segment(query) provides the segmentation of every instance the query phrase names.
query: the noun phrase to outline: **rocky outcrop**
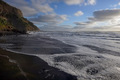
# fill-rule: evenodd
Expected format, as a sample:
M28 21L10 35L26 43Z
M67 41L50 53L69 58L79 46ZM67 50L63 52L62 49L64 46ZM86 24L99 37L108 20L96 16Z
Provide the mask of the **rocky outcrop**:
M27 31L38 31L39 29L32 23L23 17L23 15L21 11L22 10L16 9L18 8L13 7L1 0L0 1L0 31L14 32L25 33Z

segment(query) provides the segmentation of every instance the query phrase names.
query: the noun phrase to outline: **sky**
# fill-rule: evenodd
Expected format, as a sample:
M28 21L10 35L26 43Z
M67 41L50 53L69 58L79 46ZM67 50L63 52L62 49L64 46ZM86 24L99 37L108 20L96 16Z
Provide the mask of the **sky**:
M4 0L4 1L13 6L18 8L23 12L23 16L33 23L42 30L47 31L120 31L120 0Z

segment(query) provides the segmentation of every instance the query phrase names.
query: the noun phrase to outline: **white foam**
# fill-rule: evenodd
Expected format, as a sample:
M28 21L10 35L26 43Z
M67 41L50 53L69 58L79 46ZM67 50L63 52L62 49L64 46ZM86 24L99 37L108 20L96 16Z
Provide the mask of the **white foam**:
M65 43L73 45L79 48L78 49L75 53L67 54L69 53L63 54L47 55L35 55L41 58L45 61L48 62L49 65L59 68L59 69L64 71L73 75L76 75L77 76L79 80L90 80L88 79L92 80L97 79L97 77L101 78L101 79L105 77L100 74L105 74L107 73L105 71L104 73L104 68L108 73L106 74L110 73L114 72L112 70L116 71L114 69L114 67L119 64L120 64L120 58L119 56L115 56L110 54L101 54L96 51L95 51L81 45L90 45L95 46L109 50L115 51L118 52L120 51L120 45L115 42L119 42L117 41L112 40L110 39L112 38L107 38L110 35L106 35L106 37L104 34L100 36L103 36L110 40L107 40L100 37L92 37L92 38L88 36L89 37L83 36L85 35L81 36L73 36L65 35L67 36L62 36L58 34L53 34L55 33L50 34L45 33L46 35L51 37L52 38L57 39ZM93 63L95 64L91 64L82 68L83 69L79 69L73 65L70 64L69 61L55 62L54 59L56 57L62 56L71 57L71 61L73 59L75 59L75 55L80 55L78 54L83 55L87 56L86 57L86 59L82 58L84 59L78 59L78 61L81 60L85 61L88 60L95 62ZM92 67L96 67L98 68L103 67L103 70L102 70L96 75L90 75L86 73L86 70ZM95 58L95 56L101 56L104 58ZM118 68L115 69L120 70L120 68L116 67ZM82 63L77 63L77 65L80 64ZM77 57L79 58L79 56ZM75 60L77 61L77 59Z
M45 61L51 66L58 68L61 70L73 75L75 75L77 76L79 80L98 80L96 79L101 78L101 80L106 78L107 77L102 75L104 75L113 73L116 74L120 74L120 68L117 66L120 66L120 56L117 56L111 55L115 53L110 54L105 52L104 53L100 53L96 50L93 49L93 50L87 47L83 46L84 45L88 45L95 46L99 48L101 48L115 52L120 52L120 45L118 43L120 42L119 40L120 38L114 38L114 36L119 36L120 34L120 33L98 33L100 34L91 33L85 34L87 33L66 33L48 32L38 32L40 33L36 33L29 37L38 36L46 36L44 37L48 36L55 39L62 41L64 43L76 46L77 47L77 51L75 53L71 53L57 54L58 53L51 55L47 55L35 54L31 54L29 55L33 55L37 56ZM91 68L98 70L98 71L99 72L94 75L92 75L86 72L89 69L93 70ZM55 61L55 58L58 58L58 61ZM27 53L23 53L21 54L25 54ZM62 59L64 60L61 60Z

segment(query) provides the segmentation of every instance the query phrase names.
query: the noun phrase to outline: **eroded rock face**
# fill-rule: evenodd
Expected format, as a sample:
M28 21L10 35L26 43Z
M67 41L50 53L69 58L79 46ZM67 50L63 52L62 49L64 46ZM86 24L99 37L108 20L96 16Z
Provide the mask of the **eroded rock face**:
M39 29L32 23L23 17L23 15L21 11L22 10L16 9L18 8L13 7L6 3L1 0L0 1L0 31L7 31L18 32L25 33L27 31L38 31Z

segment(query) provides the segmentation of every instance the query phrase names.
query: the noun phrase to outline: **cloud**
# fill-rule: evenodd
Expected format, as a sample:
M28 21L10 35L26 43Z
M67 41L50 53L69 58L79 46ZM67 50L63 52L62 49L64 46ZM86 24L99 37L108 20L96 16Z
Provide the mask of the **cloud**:
M107 10L102 10L94 11L93 13L93 17L88 17L88 21L84 22L74 22L74 24L78 25L75 27L80 28L78 27L82 28L80 27L85 26L85 29L87 27L88 28L92 28L93 29L97 28L101 29L99 28L104 29L102 28L107 29L104 27L112 26L113 27L118 26L118 25L120 21L120 9L105 9Z
M86 4L85 2L85 5L95 5L96 4L96 0L88 0Z
M20 9L22 10L23 14L23 15L27 17L27 16L31 16L37 14L39 12L37 10L31 7L25 6L21 6Z
M80 4L94 5L96 1L97 0L86 0L88 1L84 0L28 0L30 1L26 0L3 0L10 4L22 10L24 16L26 16L26 17L35 15L39 13L46 13L44 14L54 13L54 9L50 6L51 3L58 2L62 1L63 2L67 4L68 5L82 5Z
M34 7L37 11L45 13L52 12L53 12L53 8L52 8L49 6L49 2L46 0L31 0L32 7Z
M120 2L114 5L112 5L110 6L115 8L119 6L120 6Z
M93 24L95 23L91 21L88 21L84 22L74 22L74 24L79 25L88 25Z
M45 25L39 28L42 30L47 31L72 31L72 29L73 31L72 26L68 25Z
M77 22L74 23L80 23L78 24L76 25L82 25L84 24L83 23L86 24L90 24L95 22L99 22L108 21L115 20L119 19L120 15L120 9L108 9L106 10L101 10L93 12L93 17L88 17L88 21L84 22ZM83 24L79 24L81 23L82 23Z
M111 9L109 10L108 8L107 10L103 10L95 11L93 14L94 17L92 18L88 18L89 20L98 21L102 21L114 19L119 16L120 16L120 9Z
M61 2L65 3L65 4L70 6L71 5L95 5L96 1L97 0L3 0L5 1L11 5L18 8L22 10L23 14L25 17L29 17L28 19L34 23L39 26L44 26L47 30L47 28L50 29L55 29L55 28L59 30L60 30L58 27L62 28L61 29L68 30L70 29L67 27L69 25L65 26L65 25L61 27L59 25L65 21L69 19L66 18L69 16L65 15L58 15L54 12L54 8L55 9L60 6L56 5L53 6L52 2L53 3ZM75 16L80 16L84 14L82 11L79 11L75 13ZM38 15L41 14L43 15ZM34 17L37 16L39 17ZM64 27L66 28L63 28Z
M17 6L18 4L18 6L23 5L29 5L27 4L29 3L24 0L3 0L13 5Z
M47 3L47 0L30 0L30 2L28 2L25 0L5 0L6 2L22 10L24 16L31 16L37 14L41 12L41 13L45 13L46 14L50 12L53 13L54 11L52 7L50 7L49 2L49 0Z
M95 5L96 4L96 0L63 0L66 4L71 5L82 5L80 4L89 5Z
M59 24L66 20L67 20L67 15L62 15L52 14L49 14L45 15L41 15L35 18L28 19L31 21L35 22L39 22L49 24Z
M77 16L82 16L84 13L81 11L76 12L74 15Z
M76 5L80 4L84 2L84 0L64 0L65 3L69 5Z

